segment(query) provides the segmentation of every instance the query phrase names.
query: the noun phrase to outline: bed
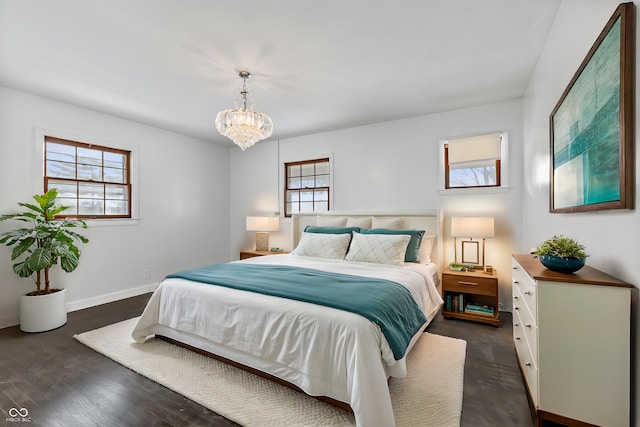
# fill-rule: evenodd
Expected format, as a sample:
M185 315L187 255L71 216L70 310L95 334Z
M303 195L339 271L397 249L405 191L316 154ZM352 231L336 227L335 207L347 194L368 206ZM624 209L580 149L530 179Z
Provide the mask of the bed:
M152 296L131 335L139 343L156 336L206 353L294 387L312 396L322 396L333 402L342 402L353 411L357 426L395 426L387 382L390 377L404 377L406 373L406 357L442 304L439 289L442 222L439 210L424 212L381 214L354 213L296 214L291 220L292 253L263 256L180 272L167 276ZM281 293L288 285L296 295L284 297ZM391 312L377 311L383 301ZM401 311L392 304L404 304Z

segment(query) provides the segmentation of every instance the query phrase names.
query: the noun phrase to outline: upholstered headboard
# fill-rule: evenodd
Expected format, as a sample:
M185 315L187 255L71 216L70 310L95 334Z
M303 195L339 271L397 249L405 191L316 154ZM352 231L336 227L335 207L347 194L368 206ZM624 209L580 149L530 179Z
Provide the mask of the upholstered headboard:
M303 232L306 226L311 225L334 225L344 219L352 223L371 220L371 225L382 224L377 228L386 228L384 224L395 220L399 221L401 225L394 228L425 230L425 234L432 234L437 236L431 255L432 262L435 263L440 272L442 268L442 214L440 210L429 210L425 211L397 212L349 212L331 211L320 213L300 213L292 215L292 224L291 228L292 248L296 247Z

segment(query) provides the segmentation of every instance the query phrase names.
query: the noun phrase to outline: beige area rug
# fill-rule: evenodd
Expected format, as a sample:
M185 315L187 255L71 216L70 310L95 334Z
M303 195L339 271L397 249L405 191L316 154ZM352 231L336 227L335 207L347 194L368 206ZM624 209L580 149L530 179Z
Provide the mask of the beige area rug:
M74 336L78 341L132 370L244 426L306 426L338 427L355 425L354 416L349 413L267 380L217 361L163 341L153 339L143 344L136 344L130 336L137 319L135 318ZM466 353L466 341L425 333L416 344L408 359L408 376L402 379L391 378L390 387L397 427L432 426L459 426L462 406L464 364Z

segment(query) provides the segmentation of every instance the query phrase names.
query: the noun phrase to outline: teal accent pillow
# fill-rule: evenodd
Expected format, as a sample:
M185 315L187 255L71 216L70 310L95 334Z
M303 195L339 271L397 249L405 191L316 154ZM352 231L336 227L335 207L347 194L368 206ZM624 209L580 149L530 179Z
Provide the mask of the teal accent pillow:
M312 233L335 234L352 234L352 232L358 232L361 230L360 227L348 227L326 226L309 226L309 225L305 227L304 232Z
M392 229L378 228L369 230L363 229L357 232L364 234L377 234L400 235L407 235L411 236L405 255L404 261L407 262L419 263L420 261L419 250L422 238L425 233L425 230L400 230Z

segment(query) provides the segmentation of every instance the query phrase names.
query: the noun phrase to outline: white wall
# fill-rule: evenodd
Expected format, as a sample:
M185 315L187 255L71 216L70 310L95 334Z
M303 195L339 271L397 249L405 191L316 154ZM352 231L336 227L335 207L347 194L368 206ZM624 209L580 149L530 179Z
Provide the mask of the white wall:
M496 238L487 241L487 263L496 266L500 276L501 300L507 310L511 310L510 275L510 254L520 245L516 241L520 228L522 213L521 203L522 185L522 150L521 104L518 100L501 103L312 135L259 143L245 151L233 150L231 155L232 209L231 238L231 257L237 259L239 250L254 248L254 234L244 231L244 216L259 214L271 214L282 209L282 162L311 159L330 155L333 159L333 209L343 211L392 211L434 209L442 209L445 217L445 263L453 261L453 243L449 236L450 217L458 215L494 216L496 220ZM445 138L503 130L510 133L510 188L508 192L495 193L473 192L460 195L443 195L438 191L439 165L439 142ZM285 219L279 233L271 233L270 245L290 249L289 224Z
M636 210L615 210L587 213L549 214L549 115L577 69L613 12L620 3L616 0L564 0L559 11L527 90L527 96L523 102L524 118L524 157L531 160L524 163L525 182L524 203L523 250L536 246L555 234L562 234L575 238L585 246L590 256L587 260L588 264L638 287L636 264L640 258L640 213ZM635 343L640 336L638 316L634 314ZM639 175L636 166L635 191L636 205L638 200ZM636 141L638 141L638 93L636 89ZM635 159L636 165L640 165L640 150L636 150ZM640 394L636 393L635 407L640 409ZM640 411L636 411L635 425L640 425ZM636 39L636 58L640 58L638 51L640 44ZM636 353L636 367L640 361L640 353ZM636 377L636 390L640 389L640 383Z
M19 212L18 202L30 202L32 195L43 190L41 166L37 162L35 137L38 129L46 129L69 135L137 148L139 175L139 220L130 225L90 226L85 234L91 241L83 246L80 267L70 275L58 270L53 274L54 286L68 288L68 307L72 310L114 300L148 291L167 274L176 270L228 260L229 236L229 149L122 119L24 93L0 87L0 213ZM17 277L11 269L9 248L2 246L0 250L0 327L18 323L18 301L20 295L35 289L31 280ZM17 223L0 222L0 232L13 228ZM149 278L144 278L144 270L149 270Z

